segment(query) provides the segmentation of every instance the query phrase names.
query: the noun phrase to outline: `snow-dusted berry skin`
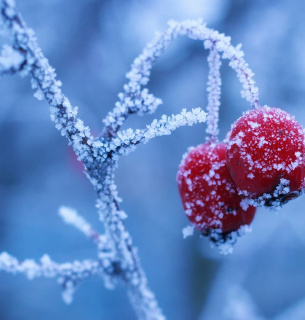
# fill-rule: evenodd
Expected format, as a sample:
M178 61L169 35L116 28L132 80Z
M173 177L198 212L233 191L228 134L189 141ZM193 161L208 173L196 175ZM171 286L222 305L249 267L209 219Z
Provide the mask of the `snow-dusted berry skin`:
M305 152L304 141L304 133L301 125L289 114L281 109L264 106L248 112L238 119L233 125L227 137L227 143L226 158L228 167L231 175L237 187L238 191L253 198L265 195L271 195L276 201L276 197L284 197L283 202L288 199L293 197L294 192L301 190L304 186L304 156Z
M225 155L225 144L221 143L205 143L194 148L182 159L177 176L177 181L180 194L185 212L188 218L196 229L204 233L208 233L213 230L217 230L222 233L226 233L237 230L243 225L249 225L253 219L256 208L250 206L247 210L243 210L240 206L242 198L239 196L226 164Z

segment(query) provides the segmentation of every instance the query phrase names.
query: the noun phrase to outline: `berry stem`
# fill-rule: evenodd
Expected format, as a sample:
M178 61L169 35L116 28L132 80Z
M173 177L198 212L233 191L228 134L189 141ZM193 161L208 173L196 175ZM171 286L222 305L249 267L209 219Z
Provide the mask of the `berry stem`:
M206 132L210 135L207 139L214 143L218 141L217 135L218 137L219 131L218 127L219 115L220 100L221 92L221 83L222 85L220 74L220 70L221 64L220 55L216 48L216 42L214 41L211 46L209 55L207 60L208 62L209 70L207 86L208 98L208 102L207 109L208 113L207 120L207 127Z

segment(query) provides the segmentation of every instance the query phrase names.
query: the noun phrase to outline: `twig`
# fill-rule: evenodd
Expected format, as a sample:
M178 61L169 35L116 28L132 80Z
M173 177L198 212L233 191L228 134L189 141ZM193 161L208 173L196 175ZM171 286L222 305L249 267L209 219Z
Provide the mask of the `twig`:
M21 261L7 253L5 252L0 254L0 270L15 274L24 274L30 279L41 277L52 278L57 278L59 282L63 287L64 290L63 295L65 302L69 303L72 302L73 293L74 293L77 285L84 279L93 276L98 276L105 277L108 284L109 269L101 261L86 260L63 263L57 263L51 260L49 256L45 255L41 257L40 262L36 262L32 259L28 259Z
M210 48L210 53L208 57L208 62L209 70L207 87L208 97L208 102L207 109L208 113L207 120L207 127L206 131L209 135L210 141L215 142L217 141L217 136L219 132L218 126L219 114L220 99L221 91L221 81L220 70L221 64L220 55L216 48L216 44L217 43L213 42Z

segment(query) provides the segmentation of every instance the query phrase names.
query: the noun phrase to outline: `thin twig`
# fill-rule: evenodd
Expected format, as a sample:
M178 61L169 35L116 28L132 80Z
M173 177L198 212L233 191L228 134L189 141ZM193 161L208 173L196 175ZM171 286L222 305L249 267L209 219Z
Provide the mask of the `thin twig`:
M208 102L207 109L208 113L207 120L207 127L206 131L209 135L209 141L216 142L219 131L218 127L219 113L220 100L221 90L221 81L220 70L221 64L220 55L216 48L216 44L217 43L213 42L210 48L210 53L208 57L208 62L209 70L207 86L208 98Z

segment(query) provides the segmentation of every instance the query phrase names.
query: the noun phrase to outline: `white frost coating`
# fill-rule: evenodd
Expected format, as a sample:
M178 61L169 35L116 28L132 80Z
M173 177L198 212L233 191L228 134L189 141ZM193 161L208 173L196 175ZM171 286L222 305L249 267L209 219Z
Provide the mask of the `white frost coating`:
M97 261L89 260L77 261L65 263L57 263L51 260L48 255L43 255L38 263L31 259L27 259L22 261L3 251L0 255L0 271L3 271L14 274L24 274L30 279L41 277L52 278L57 278L59 282L63 287L64 292L63 297L67 298L64 301L69 303L72 302L73 294L75 291L77 284L84 279L96 275L104 277L105 271L101 264ZM68 292L66 286L69 282L69 289Z
M205 204L200 200L196 200L196 204L202 206L202 208Z
M252 129L256 129L256 128L260 127L260 124L256 123L257 122L248 121L248 123Z
M188 237L193 235L194 233L194 227L192 226L185 226L187 227L183 228L182 233L183 233L183 237L184 239Z
M223 238L220 230L215 229L215 231L211 232L210 239L212 240L210 241L211 247L217 247L219 250L220 254L226 255L228 254L232 254L233 252L233 248L238 238L245 235L246 234L252 232L252 228L248 225L242 225L238 230L230 232L226 237L224 240Z
M258 145L259 148L263 147L264 144L268 144L268 143L265 139L265 137L260 137L260 139Z
M231 60L229 64L237 73L238 78L241 83L243 88L240 94L254 107L258 107L258 90L253 79L254 74L248 66L243 57L244 53L241 49L241 44L235 47L231 45L230 38L212 29L207 28L201 19L195 20L186 20L181 22L173 21L168 21L168 29L163 33L157 34L155 39L150 43L146 47L140 55L134 61L131 69L127 76L129 83L124 86L124 93L119 93L119 100L114 108L103 121L107 128L106 134L115 134L126 119L131 114L138 114L153 113L162 101L149 94L147 90L141 88L149 82L151 70L153 65L156 61L165 51L173 40L181 34L195 40L199 40L204 41L205 49L211 49L209 60L210 69L208 87L211 89L209 97L209 105L215 107L219 104L220 88L221 80L220 82L219 71L220 63L218 54L222 53L222 58ZM215 123L208 130L216 134L217 128L217 122L216 109L210 113Z
M163 115L160 120L155 120L149 125L147 125L146 129L138 130L140 129L134 130L130 129L123 131L119 131L116 138L109 144L109 150L116 154L124 155L134 150L134 146L140 143L146 143L150 140L156 137L165 135L169 135L175 130L180 127L185 126L192 126L192 125L205 122L207 114L199 108L196 108L191 111L186 111L186 109L183 109L180 114L170 116Z
M0 57L0 75L8 73L14 73L22 69L22 64L23 64L25 60L22 54L8 45L4 45L1 52Z
M75 227L83 233L88 237L90 237L92 228L87 221L77 214L76 210L75 210L71 208L63 206L59 208L59 214L64 221L65 223L73 225Z
M303 192L303 190L291 192L289 185L290 185L290 181L287 179L281 178L279 183L275 189L272 194L266 193L261 196L254 199L246 198L241 201L241 206L243 210L247 210L248 206L260 207L263 206L268 207L272 211L277 213L280 208L291 199L299 197ZM248 195L246 191L240 192L240 193L247 197Z
M33 260L29 259L22 261L17 260L16 258L5 252L0 253L0 270L4 270L8 272L16 274L21 273L25 274L29 279L33 279L37 277L46 277L50 278L57 277L65 277L73 275L77 278L82 277L89 277L84 274L87 272L91 272L100 273L102 272L97 261L89 260L79 261L75 261L72 263L63 263L59 264L52 261L48 255L42 256L39 263L38 263Z
M189 191L192 192L193 187L192 186L192 180L188 178L187 180L186 178L186 182L188 186Z

